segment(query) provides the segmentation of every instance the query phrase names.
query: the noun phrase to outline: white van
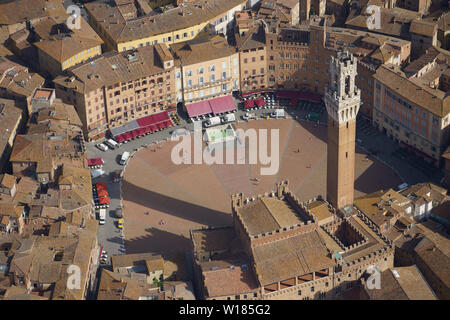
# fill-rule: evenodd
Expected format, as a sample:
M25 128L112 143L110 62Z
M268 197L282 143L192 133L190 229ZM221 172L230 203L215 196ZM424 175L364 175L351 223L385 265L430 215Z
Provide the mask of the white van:
M106 216L106 209L100 209L99 212L99 223L100 225L104 225L105 224Z
M213 117L209 119L208 119L204 122L204 126L207 127L216 126L214 125L218 125L222 122L221 121L220 117L216 116L218 117Z
M235 115L236 114L228 114L221 118L222 125L223 124L231 122L234 122L236 120Z
M113 139L109 139L104 142L108 147L110 147L111 149L115 149L119 147L119 144L115 141Z
M269 115L271 116L269 117L276 118L284 118L285 116L285 114L284 109L277 109Z
M130 153L128 152L124 152L122 155L119 163L121 164L119 165L125 165L128 160L128 159L130 155Z

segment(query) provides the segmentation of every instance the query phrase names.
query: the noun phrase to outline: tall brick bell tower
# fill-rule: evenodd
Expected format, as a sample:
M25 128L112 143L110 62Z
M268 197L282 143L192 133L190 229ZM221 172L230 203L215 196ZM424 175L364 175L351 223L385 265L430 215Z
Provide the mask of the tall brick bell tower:
M327 201L331 203L336 209L341 209L348 205L353 204L354 194L355 148L356 126L356 118L360 105L360 91L355 85L355 79L357 72L357 59L346 50L340 49L335 56L332 56L330 62L331 84L326 89L324 98L328 114L328 143L327 147L328 151L327 164Z

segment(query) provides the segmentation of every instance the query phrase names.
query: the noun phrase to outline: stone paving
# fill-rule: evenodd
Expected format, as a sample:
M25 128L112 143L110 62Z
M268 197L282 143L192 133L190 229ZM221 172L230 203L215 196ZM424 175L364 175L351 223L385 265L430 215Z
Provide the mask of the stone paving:
M240 120L246 110L237 110L235 128L280 129L280 168L277 174L270 176L260 176L261 164L187 165L174 165L169 158L175 142L154 143L168 140L173 129L164 130L121 145L119 149L103 152L96 149L93 143L87 143L88 157L104 157L106 174L93 181L106 181L111 199L111 206L107 216L106 224L99 228L99 244L105 247L110 255L122 253L147 252L162 252L174 254L188 250L190 246L189 229L205 226L218 226L231 223L231 213L230 195L237 192L243 192L247 197L273 189L277 180L289 178L291 188L302 201L307 200L319 195L326 196L326 142L327 138L326 114L321 107L307 102L298 107L286 107L288 120L262 120L270 109L249 111L256 114L259 120L246 122ZM413 167L408 163L391 156L392 152L400 147L384 135L378 132L365 121L358 120L357 136L361 141L357 150L355 166L355 197L383 188L396 188L401 182L415 183L423 181L436 181L441 177L428 176ZM116 161L125 150L134 154L125 169L125 178L122 184L112 183L110 175L115 169L124 169ZM124 216L125 223L123 233L116 228L117 220L113 212L121 203L121 196L125 205ZM321 124L304 121L291 120L304 118L311 110L322 113ZM187 123L181 115L181 126L193 131L193 124ZM369 156L367 160L365 148L377 152L377 158ZM250 180L256 177L260 182Z
M171 151L176 142L163 142L159 147L153 146L138 151L129 162L126 169L122 189L125 220L124 231L126 252L130 253L147 251L163 253L190 250L189 230L195 228L226 225L231 223L230 195L237 192L243 192L245 196L250 196L274 189L275 183L282 179L289 179L291 188L301 200L306 200L318 195L326 196L326 126L290 119L252 121L245 123L237 123L235 128L279 129L280 143L280 168L277 174L268 176L261 175L259 169L266 166L261 164L227 164L223 165L191 164L174 165L171 160ZM356 197L383 188L396 187L402 182L392 169L370 157L366 159L366 153L358 149L355 166L355 181ZM251 181L258 177L259 182Z

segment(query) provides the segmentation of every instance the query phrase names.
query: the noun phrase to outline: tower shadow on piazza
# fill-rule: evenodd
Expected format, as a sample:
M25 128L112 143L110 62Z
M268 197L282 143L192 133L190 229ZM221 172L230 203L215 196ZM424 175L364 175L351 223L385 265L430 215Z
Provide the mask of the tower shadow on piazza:
M213 166L176 165L161 160L166 152L170 158L170 145L163 146L157 160L145 155L146 150L138 152L129 163L125 172L123 188L125 248L134 252L191 252L194 263L193 281L197 296L204 299L340 299L347 292L353 292L370 266L376 265L381 272L393 266L394 252L392 242L379 232L377 227L354 204L354 198L402 182L391 169L356 151L356 119L360 105L360 91L355 85L357 61L347 50L339 50L330 60L331 80L324 97L328 118L327 127L320 127L294 120L281 120L276 124L281 130L280 150L281 156L278 174L271 176L261 176L248 164L223 170ZM272 120L254 121L270 127ZM253 124L249 122L235 125L247 128ZM137 188L141 197L130 196ZM241 180L241 185L233 185L234 178Z

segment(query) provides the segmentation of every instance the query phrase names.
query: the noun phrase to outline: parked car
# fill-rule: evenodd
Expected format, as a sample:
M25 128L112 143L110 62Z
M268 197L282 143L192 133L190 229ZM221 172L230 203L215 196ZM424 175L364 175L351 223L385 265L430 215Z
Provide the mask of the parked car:
M120 218L117 223L117 227L120 229L123 229L123 218Z
M115 141L113 139L109 139L104 142L110 149L115 149L119 147L119 144Z
M109 150L108 146L104 145L106 144L100 143L95 145L97 146L96 147L100 150L105 152L105 151Z

